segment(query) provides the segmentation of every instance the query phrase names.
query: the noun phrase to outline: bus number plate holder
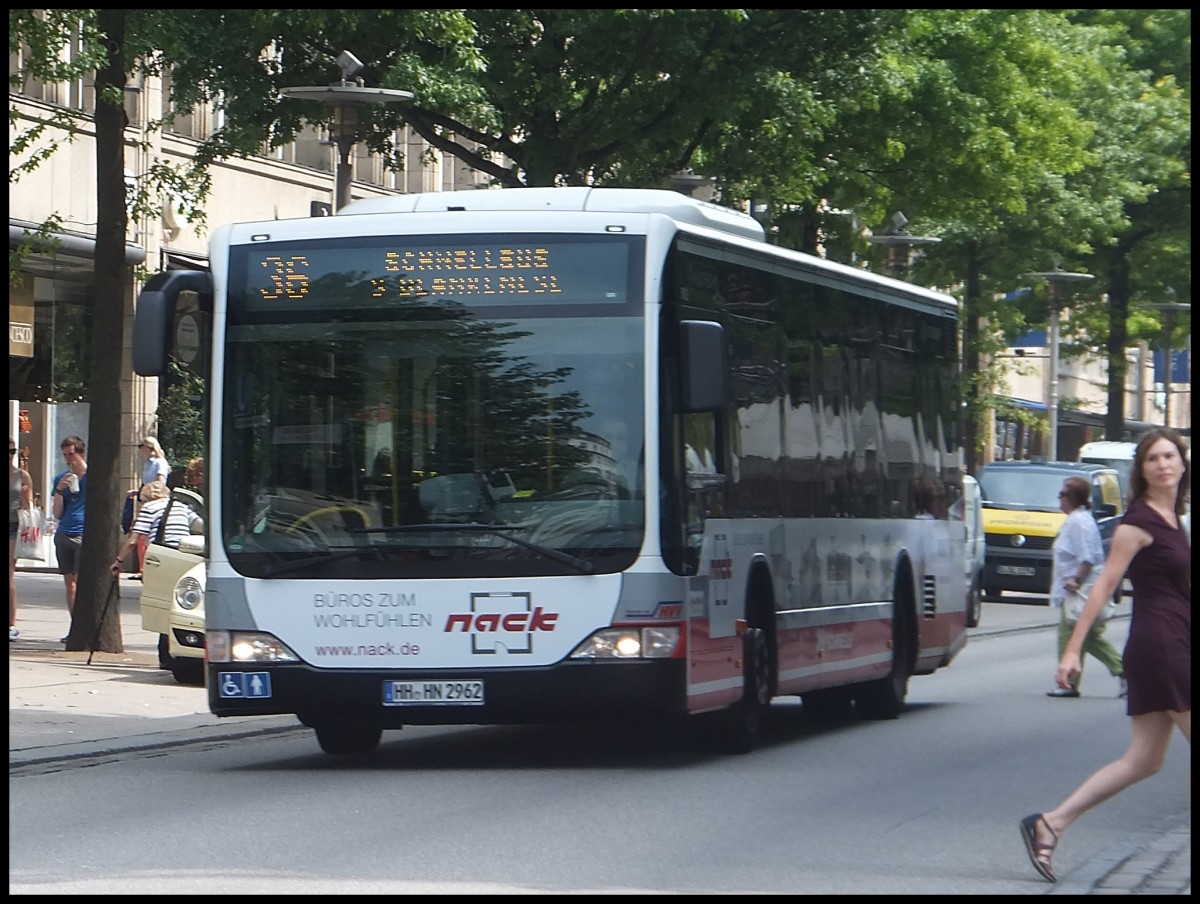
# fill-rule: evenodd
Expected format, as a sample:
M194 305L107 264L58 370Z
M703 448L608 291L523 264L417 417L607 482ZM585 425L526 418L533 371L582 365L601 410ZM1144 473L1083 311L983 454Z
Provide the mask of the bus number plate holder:
M432 705L453 706L482 706L485 700L483 680L467 680L451 681L409 681L387 680L383 681L383 706L428 706Z

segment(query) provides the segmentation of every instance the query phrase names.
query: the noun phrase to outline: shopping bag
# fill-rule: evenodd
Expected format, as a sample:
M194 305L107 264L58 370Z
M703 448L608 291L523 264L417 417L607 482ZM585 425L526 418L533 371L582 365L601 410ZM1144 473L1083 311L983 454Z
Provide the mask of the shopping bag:
M15 558L39 561L44 561L45 557L42 547L41 539L44 528L44 517L41 509L37 506L19 510L18 534L15 549Z
M1075 624L1082 613L1090 591L1090 584L1086 587L1067 595L1064 604L1067 608L1066 617L1067 624ZM1111 619L1116 613L1116 604L1110 598L1101 610L1094 624L1102 624Z

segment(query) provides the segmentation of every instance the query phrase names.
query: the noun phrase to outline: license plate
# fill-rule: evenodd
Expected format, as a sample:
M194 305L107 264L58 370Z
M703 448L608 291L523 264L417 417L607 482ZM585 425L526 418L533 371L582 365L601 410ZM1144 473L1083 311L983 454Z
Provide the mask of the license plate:
M996 569L998 574L1017 576L1035 576L1035 568L1028 566L1017 566L999 565Z
M400 681L388 680L383 683L383 705L388 706L438 705L459 706L478 706L484 704L484 682L480 680L440 681Z

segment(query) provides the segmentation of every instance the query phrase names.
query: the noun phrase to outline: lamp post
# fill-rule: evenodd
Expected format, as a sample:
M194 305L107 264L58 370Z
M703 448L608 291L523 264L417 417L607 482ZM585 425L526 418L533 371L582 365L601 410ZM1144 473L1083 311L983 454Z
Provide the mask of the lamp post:
M282 88L279 93L285 97L322 103L332 106L334 111L331 134L339 152L335 201L335 211L340 210L350 199L350 189L353 173L351 152L358 139L359 109L370 104L410 102L414 96L411 92L391 89L363 87L362 80L354 78L365 67L350 51L343 51L336 60L342 71L342 81L323 86L299 86Z
M892 217L893 226L886 233L868 236L868 242L884 247L886 251L888 268L897 279L904 279L910 266L912 249L915 245L940 243L941 239L936 237L912 235L907 230L908 218L898 210Z
M1058 363L1059 353L1059 309L1061 298L1061 287L1065 284L1085 281L1093 279L1093 275L1085 273L1064 271L1056 267L1053 271L1032 273L1028 275L1044 280L1048 284L1049 312L1048 387L1048 436L1047 459L1057 460L1057 442L1059 395Z
M1164 426L1171 427L1171 410L1170 406L1171 388L1173 380L1172 343L1172 334L1175 324L1175 314L1190 311L1190 304L1174 302L1144 304L1142 307L1163 313L1164 344ZM1173 291L1169 294L1174 295Z

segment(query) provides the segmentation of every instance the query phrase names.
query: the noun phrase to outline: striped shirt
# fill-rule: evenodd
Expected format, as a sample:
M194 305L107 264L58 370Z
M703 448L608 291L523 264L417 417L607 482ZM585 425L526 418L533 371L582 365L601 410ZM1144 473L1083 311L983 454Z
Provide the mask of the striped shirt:
M130 531L145 536L153 542L173 548L177 548L181 539L193 533L192 526L203 519L185 502L174 500L169 497L162 497L144 503ZM161 537L158 536L158 530L165 514L166 518Z

